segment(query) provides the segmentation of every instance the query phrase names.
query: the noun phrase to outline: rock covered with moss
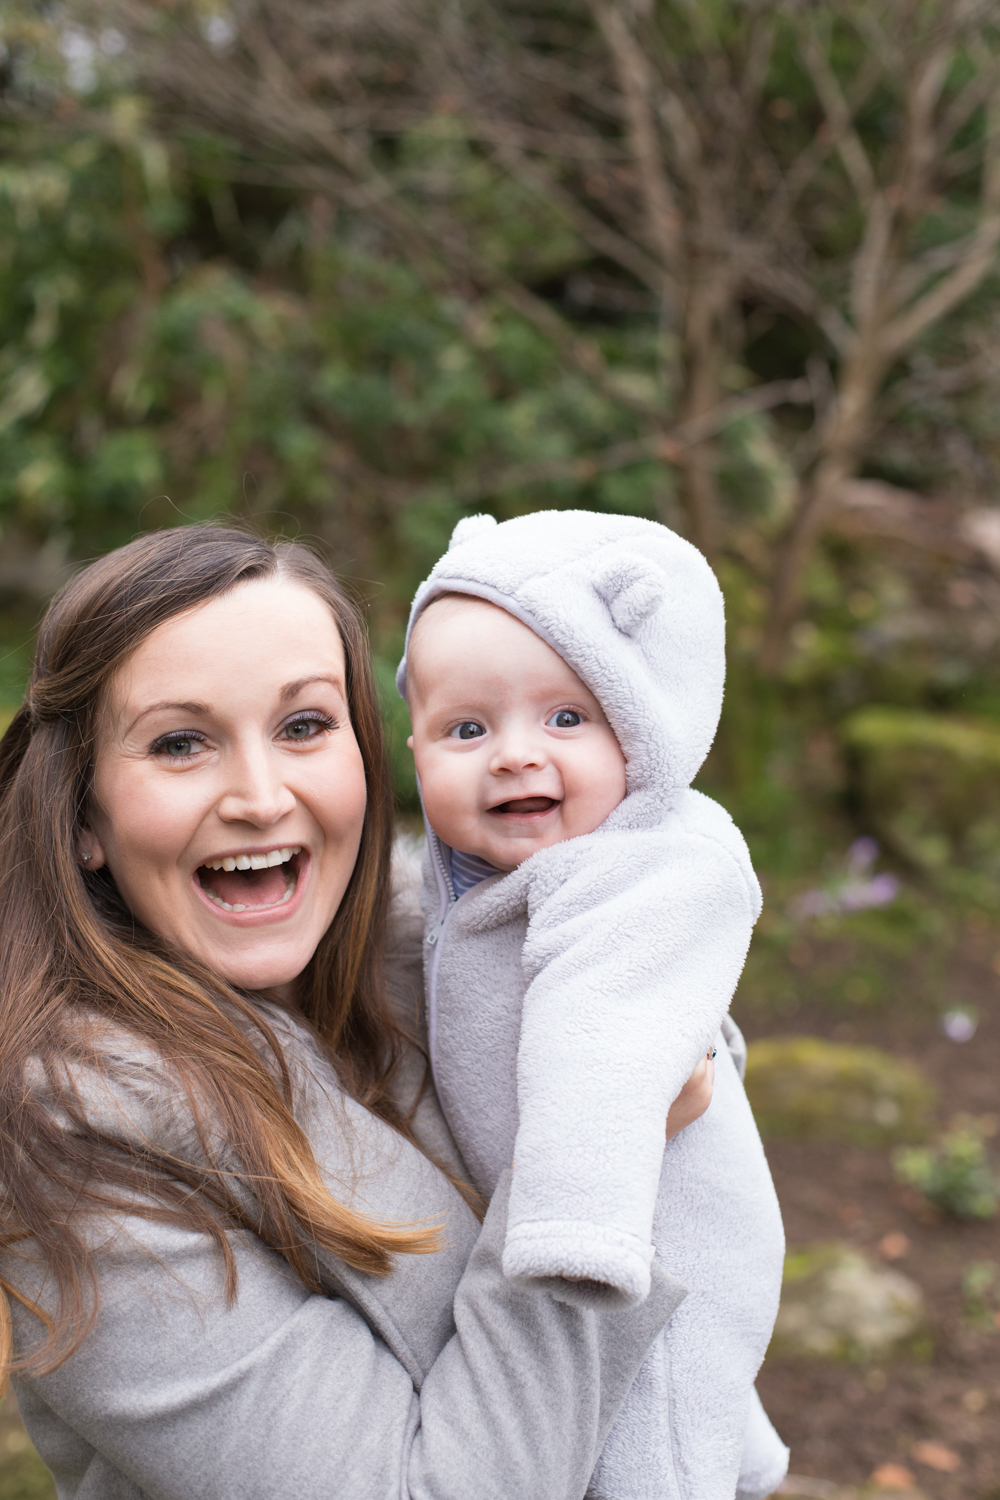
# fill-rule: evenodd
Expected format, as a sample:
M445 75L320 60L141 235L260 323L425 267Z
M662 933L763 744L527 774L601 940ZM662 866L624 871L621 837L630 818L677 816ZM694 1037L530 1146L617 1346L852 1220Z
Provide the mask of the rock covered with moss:
M777 1352L827 1359L865 1359L889 1354L920 1334L925 1318L923 1295L916 1285L898 1271L873 1263L861 1251L837 1241L790 1252L786 1259L782 1295L772 1347Z
M846 1046L815 1036L767 1038L749 1047L746 1081L747 1092L760 1130L766 1136L789 1139L842 1141L867 1146L923 1141L936 1100L935 1091L916 1066L871 1046Z
M928 713L887 706L869 706L849 716L841 731L858 796L869 822L889 847L923 869L934 870L957 860L994 873L1000 866L1000 725L980 719Z

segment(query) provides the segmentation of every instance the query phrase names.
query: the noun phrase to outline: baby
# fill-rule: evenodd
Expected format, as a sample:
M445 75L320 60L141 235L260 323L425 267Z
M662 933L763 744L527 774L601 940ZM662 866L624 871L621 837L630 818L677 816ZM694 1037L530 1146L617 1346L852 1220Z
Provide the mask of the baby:
M497 525L489 516L463 520L414 602L398 683L411 708L413 749L428 826L426 980L429 1047L438 1094L470 1174L485 1197L514 1160L504 1272L567 1301L609 1308L632 1305L647 1296L654 1252L688 1292L640 1372L603 1449L588 1495L603 1500L755 1500L780 1483L788 1457L752 1389L777 1310L784 1250L780 1216L762 1148L741 1084L742 1040L727 1014L761 902L745 843L725 811L689 787L715 736L724 682L724 619L720 590L701 554L666 528L637 518L548 511ZM664 1118L693 1068L719 1042L714 1098L706 1114L665 1147Z

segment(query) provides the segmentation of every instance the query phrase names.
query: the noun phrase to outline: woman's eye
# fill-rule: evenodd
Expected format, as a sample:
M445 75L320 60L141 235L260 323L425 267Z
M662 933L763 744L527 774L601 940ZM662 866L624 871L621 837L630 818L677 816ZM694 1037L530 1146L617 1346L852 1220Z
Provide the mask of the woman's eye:
M583 721L582 714L572 710L559 710L547 722L547 727L559 729L567 729L578 727Z
M192 737L179 736L161 741L155 746L155 750L159 753L176 760L190 757L196 747L197 743Z
M464 721L450 730L450 736L463 740L472 740L483 736L486 732L484 727L475 721Z
M322 731L334 728L334 720L324 716L317 718L303 718L292 721L283 726L283 734L286 739L293 742L304 742L317 737Z

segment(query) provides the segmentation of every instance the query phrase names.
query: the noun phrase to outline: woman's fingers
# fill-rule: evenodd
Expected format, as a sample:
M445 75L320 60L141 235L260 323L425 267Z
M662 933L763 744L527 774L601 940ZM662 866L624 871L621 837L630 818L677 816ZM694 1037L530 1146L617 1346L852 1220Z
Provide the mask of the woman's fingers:
M668 1142L703 1114L711 1102L714 1084L714 1048L712 1054L701 1061L696 1067L669 1110L666 1123L666 1138Z

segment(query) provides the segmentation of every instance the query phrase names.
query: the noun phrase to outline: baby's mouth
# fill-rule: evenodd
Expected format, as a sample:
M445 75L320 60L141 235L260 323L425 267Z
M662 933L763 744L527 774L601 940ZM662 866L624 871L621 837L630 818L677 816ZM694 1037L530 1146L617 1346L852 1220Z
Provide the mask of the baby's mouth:
M506 815L523 816L548 812L559 804L555 798L540 796L508 800L489 809L490 813Z
M261 853L232 855L211 860L200 866L196 873L202 891L214 904L227 911L239 912L272 908L284 905L294 895L300 872L302 851L301 846L290 846Z

